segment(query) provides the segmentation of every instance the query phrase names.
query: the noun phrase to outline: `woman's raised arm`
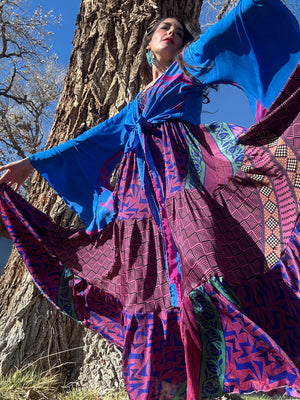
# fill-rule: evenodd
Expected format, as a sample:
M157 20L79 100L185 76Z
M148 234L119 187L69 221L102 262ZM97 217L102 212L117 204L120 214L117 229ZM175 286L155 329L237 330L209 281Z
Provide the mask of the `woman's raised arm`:
M188 47L184 50L183 57L188 64L196 68L186 68L199 81L206 86L215 83L235 83L247 93L254 112L257 105L257 101L267 109L275 99L299 61L300 43L300 30L296 19L285 5L279 0L240 0L236 7L221 20L210 28Z

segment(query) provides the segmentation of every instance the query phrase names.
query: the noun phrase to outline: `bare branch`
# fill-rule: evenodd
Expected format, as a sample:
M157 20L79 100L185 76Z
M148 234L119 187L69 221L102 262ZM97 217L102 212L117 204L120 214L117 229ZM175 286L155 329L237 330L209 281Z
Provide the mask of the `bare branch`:
M59 64L55 54L50 55L52 32L48 30L50 25L58 22L59 18L53 16L52 10L46 12L39 8L29 15L25 8L28 0L0 0L0 66L1 70L0 81L0 155L2 165L19 157L25 157L42 149L45 142L45 134L49 130L55 107L62 89L65 71Z
M224 4L219 13L217 16L217 20L223 19L222 18L224 14L225 14L232 2L232 0L226 0L225 4Z
M201 13L201 18L200 16L201 26L202 30L204 30L219 20L238 3L238 0L207 0L203 2ZM299 0L282 0L294 14L299 22L300 18L300 4Z

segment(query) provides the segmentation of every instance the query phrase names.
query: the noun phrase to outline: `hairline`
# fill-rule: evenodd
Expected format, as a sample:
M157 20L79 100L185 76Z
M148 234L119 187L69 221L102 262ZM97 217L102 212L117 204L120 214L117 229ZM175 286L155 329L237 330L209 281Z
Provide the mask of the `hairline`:
M180 27L179 27L182 32L184 33L184 28L181 22L178 18L174 17L167 17L163 19L159 22L158 23L157 29L162 23L164 23L166 20L171 19L175 20L182 26Z

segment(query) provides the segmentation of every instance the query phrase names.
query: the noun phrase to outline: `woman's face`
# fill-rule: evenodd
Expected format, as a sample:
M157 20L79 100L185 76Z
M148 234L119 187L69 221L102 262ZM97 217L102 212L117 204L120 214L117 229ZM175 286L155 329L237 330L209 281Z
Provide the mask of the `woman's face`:
M160 23L154 33L146 49L151 49L157 61L161 64L168 66L173 62L175 57L179 53L183 46L183 41L184 33L183 28L181 24L177 19L171 18L167 18Z

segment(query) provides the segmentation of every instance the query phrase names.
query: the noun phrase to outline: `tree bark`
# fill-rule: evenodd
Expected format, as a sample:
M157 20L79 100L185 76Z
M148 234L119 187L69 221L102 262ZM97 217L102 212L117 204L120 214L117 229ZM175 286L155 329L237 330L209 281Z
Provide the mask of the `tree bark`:
M203 1L158 0L82 0L73 43L74 47L71 55L63 92L57 108L52 129L47 146L52 147L81 133L118 112L136 96L141 87L140 69L141 65L141 52L140 45L146 28L154 18L179 15L196 27ZM61 374L64 383L74 382L78 385L98 388L100 393L123 386L121 375L121 352L114 346L109 346L104 338L89 331L57 311L38 291L14 249L0 283L1 308L0 313L0 374L7 374L16 368L33 366L43 371L51 369ZM40 176L36 173L33 178L30 202L53 218L56 222L69 227L78 227L81 223Z

